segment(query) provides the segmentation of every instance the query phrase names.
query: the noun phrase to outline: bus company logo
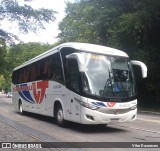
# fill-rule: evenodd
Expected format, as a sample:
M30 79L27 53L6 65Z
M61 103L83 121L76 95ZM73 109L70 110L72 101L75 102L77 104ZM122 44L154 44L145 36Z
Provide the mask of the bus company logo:
M42 81L40 82L39 82L35 83L37 82L32 83L33 87L33 94L35 99L37 103L37 104L41 104L43 100L46 90L47 87L48 89L48 81Z
M118 110L114 110L114 114L117 115L118 115Z
M112 107L117 103L113 102L108 102L107 105L108 107Z
M46 90L48 87L48 81L37 81L39 82L34 82L30 85L24 84L19 85L14 88L13 87L13 91L17 91L22 98L26 101L30 103L35 104L33 103L41 104L44 98ZM33 95L31 95L30 91L33 92Z

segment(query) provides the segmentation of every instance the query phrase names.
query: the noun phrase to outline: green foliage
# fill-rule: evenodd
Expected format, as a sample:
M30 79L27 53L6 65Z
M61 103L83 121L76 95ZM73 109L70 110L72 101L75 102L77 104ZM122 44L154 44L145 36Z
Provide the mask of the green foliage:
M5 60L6 50L6 45L4 40L2 39L0 39L0 74L2 74L4 70L4 68L3 68L5 64Z
M11 91L11 82L10 78L6 78L6 80L2 74L0 77L0 91L3 90L6 92Z
M7 71L11 71L13 68L18 66L23 63L40 54L46 51L47 50L51 49L53 46L48 44L36 43L31 42L31 43L22 44L12 45L9 50L7 57L8 65Z
M148 47L148 45L152 43L152 44L157 45L156 38L159 37L159 30L157 31L160 20L159 21L160 11L160 1L158 0L150 1L152 0L144 0L140 1L136 0L103 0L80 0L73 3L68 3L66 10L66 16L59 25L59 29L61 30L59 37L63 41L81 41L102 44L126 49L141 48ZM158 35L154 36L156 32Z
M54 21L55 19L54 15L56 12L52 10L48 9L40 8L42 9L34 9L29 5L24 3L24 5L20 4L22 5L19 4L18 0L1 0L0 3L0 23L5 20L7 20L12 23L13 22L17 23L18 24L17 28L22 32L24 33L28 33L30 31L35 32L40 29L44 29L45 28L43 24L45 23L49 23L50 21ZM0 38L5 40L9 43L14 43L15 40L19 40L17 35L15 35L0 28ZM28 0L26 1L30 1L32 0Z
M82 2L72 3L68 3L66 11L67 15L59 25L59 30L60 28L61 32L58 37L64 42L69 41L90 42L93 43L98 43L100 39L97 37L99 37L97 29L96 29L99 24L98 13L94 8L94 6L90 5L90 3L83 1Z

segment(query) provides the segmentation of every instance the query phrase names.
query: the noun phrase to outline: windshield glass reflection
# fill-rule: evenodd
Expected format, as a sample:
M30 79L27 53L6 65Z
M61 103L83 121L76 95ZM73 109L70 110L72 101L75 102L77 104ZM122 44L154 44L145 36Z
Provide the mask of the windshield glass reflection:
M86 71L83 74L83 91L91 95L94 95L105 98L125 98L132 97L136 95L135 85L132 67L128 59L128 58L113 57L100 55L87 53L83 53L84 58L85 62Z

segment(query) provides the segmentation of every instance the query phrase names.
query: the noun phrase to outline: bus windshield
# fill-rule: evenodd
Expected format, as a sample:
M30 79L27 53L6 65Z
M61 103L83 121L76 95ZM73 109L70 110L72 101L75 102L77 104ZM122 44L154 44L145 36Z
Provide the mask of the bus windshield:
M83 91L89 95L95 96L103 98L122 98L120 99L134 97L136 94L135 84L133 72L132 67L128 58L117 57L100 55L88 53L82 53L84 57L86 70L83 74Z

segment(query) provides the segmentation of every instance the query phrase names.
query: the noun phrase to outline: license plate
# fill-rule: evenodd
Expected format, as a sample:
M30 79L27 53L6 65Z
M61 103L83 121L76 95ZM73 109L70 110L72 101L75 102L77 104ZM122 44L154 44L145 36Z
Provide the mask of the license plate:
M119 118L112 118L114 119L110 119L110 123L118 123L119 122Z

